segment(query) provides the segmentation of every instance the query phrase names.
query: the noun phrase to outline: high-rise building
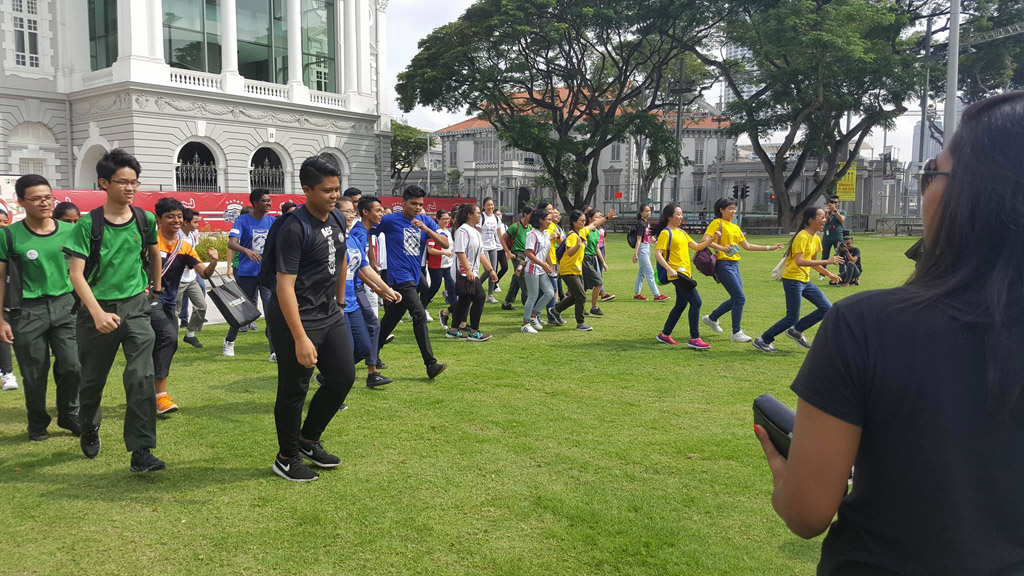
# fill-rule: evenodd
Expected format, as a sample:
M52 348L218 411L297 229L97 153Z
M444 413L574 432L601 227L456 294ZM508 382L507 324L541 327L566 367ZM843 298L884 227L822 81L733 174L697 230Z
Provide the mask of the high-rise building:
M386 0L2 0L0 59L0 174L41 173L59 188L93 189L97 183L95 164L110 148L123 147L138 157L144 167L143 190L245 192L265 187L276 193L299 192L298 167L306 157L319 153L333 155L343 172L342 184L377 191L388 177L390 149L389 91L382 72L387 69Z
M749 69L753 69L752 54L749 49L735 45L727 45L725 48L725 57L729 60L737 60L744 61ZM754 85L739 83L744 98L748 98L756 92L758 87ZM734 93L729 89L724 89L724 100L726 104L736 99Z

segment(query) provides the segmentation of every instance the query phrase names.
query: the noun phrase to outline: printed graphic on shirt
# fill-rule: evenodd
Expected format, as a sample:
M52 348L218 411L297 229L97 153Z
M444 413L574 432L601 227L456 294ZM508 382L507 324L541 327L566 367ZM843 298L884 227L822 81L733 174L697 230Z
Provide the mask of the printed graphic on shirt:
M265 243L269 230L259 229L252 229L252 250L258 254L263 254Z
M358 271L362 264L363 259L361 251L357 248L351 246L347 251L348 267L347 265L348 274L347 278L351 280L357 277Z
M328 239L328 268L329 274L333 276L337 270L335 242L330 241L331 233L331 227L321 229L321 231L324 237ZM339 240L341 240L344 235L339 234Z
M418 256L421 254L421 241L422 233L417 227L403 229L403 235L404 247L407 255Z

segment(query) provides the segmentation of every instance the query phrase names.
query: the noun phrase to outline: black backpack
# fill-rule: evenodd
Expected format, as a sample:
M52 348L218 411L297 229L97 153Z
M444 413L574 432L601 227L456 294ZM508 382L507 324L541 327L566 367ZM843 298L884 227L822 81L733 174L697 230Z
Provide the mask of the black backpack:
M101 206L90 211L91 221L91 233L89 251L84 268L84 277L91 287L92 277L99 264L101 245L104 232L104 218L103 207ZM145 211L133 205L130 208L140 235L141 243L140 263L150 282L154 281L151 276L148 238L151 230ZM74 297L76 302L71 313L78 313L81 303L78 293L73 291Z
M14 239L8 226L3 229L6 239L8 256L5 291L3 302L3 309L11 311L16 310L21 308L22 300L22 264L20 256L15 252Z
M276 293L277 278L276 259L277 237L283 224L291 217L298 218L302 226L304 235L303 248L303 254L307 253L312 249L313 241L312 225L309 213L305 210L300 210L304 205L296 208L284 215L277 217L268 232L264 245L264 249L261 259L260 268L257 278L258 285ZM339 210L335 209L329 214L329 218L335 218L342 231L347 235L346 221L343 214Z

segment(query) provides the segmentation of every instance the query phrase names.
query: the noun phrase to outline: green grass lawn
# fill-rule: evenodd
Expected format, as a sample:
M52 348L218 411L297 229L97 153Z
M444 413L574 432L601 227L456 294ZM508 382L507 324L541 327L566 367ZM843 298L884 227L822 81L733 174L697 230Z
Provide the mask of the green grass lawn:
M121 436L125 401L117 363L104 396L103 450L95 460L84 459L77 439L52 424L50 441L28 443L22 391L0 393L0 574L454 574L813 574L821 541L804 541L789 532L770 506L771 478L752 430L751 401L766 391L795 406L789 386L806 353L784 337L774 357L729 341L729 317L722 318L725 334L701 333L714 349L702 352L656 344L655 338L673 302L636 302L631 299L636 269L623 235L609 237L608 290L619 298L602 306L607 317L592 319L593 333L580 333L567 326L532 335L519 333L521 315L488 304L482 326L495 337L488 343L445 341L436 322L432 327L434 354L450 368L435 381L428 381L408 321L382 355L396 383L375 391L365 388L362 366L347 404L322 437L326 446L344 460L342 466L307 486L284 482L269 471L277 447L272 413L277 379L262 333L240 335L234 359L219 354L226 326L211 326L200 335L206 349L180 348L172 368L169 389L182 410L158 422L158 454L169 469L143 476L130 474ZM755 336L784 314L783 287L769 276L781 253L744 253L741 265L748 297L743 329ZM913 267L902 255L914 239L858 237L866 261L862 288L823 288L832 301L860 290L899 286ZM706 314L727 296L712 279L698 277ZM676 333L686 335L685 315Z

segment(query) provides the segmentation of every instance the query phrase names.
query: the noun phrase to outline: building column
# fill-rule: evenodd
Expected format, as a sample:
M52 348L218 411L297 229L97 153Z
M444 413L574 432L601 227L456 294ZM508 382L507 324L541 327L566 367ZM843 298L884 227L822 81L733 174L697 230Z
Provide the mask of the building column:
M379 117L378 130L390 131L389 102L390 98L386 79L388 76L387 45L386 9L388 4L388 0L376 0L376 36L377 58L377 105ZM429 148L427 155L429 160Z
M356 93L358 89L358 52L357 11L356 6L357 0L344 0L344 29L343 38L344 48L343 52L344 62L344 79L345 93Z
M300 0L287 0L286 24L287 28L288 60L288 77L289 97L292 102L309 102L309 90L303 83L302 70L302 44L301 40L302 28Z
M61 67L63 71L63 79L58 80L58 92L70 92L82 89L82 76L91 72L90 49L88 27L79 24L88 21L87 0L76 0L57 3L56 38L59 42Z
M370 60L371 56L370 43L370 7L367 0L353 0L355 4L357 28L357 45L356 56L358 63L358 91L361 96L371 96L370 69Z
M238 68L237 19L236 0L220 0L220 28L219 32L221 41L222 82L225 92L235 94L244 94L244 79L240 76Z
M149 39L150 49L149 53L150 57L161 62L165 62L163 35L163 11L162 0L148 0L149 6L149 13L147 21L150 31L150 35Z
M114 82L135 81L156 84L166 84L169 80L169 67L163 60L161 6L160 0L130 1L117 2L117 19L119 56L113 67ZM154 41L160 45L159 52L154 51L153 46Z

